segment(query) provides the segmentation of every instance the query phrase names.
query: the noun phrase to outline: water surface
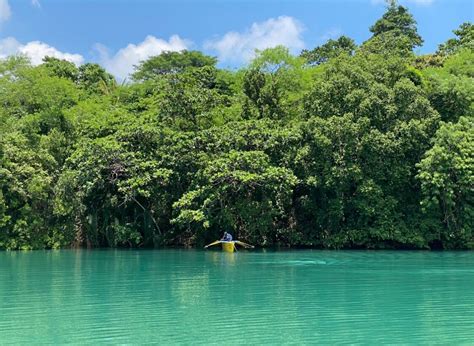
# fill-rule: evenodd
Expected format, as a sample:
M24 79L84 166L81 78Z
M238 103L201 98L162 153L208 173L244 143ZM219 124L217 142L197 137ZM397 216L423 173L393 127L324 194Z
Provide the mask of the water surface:
M0 343L48 343L103 344L108 343L213 344L332 344L337 343L474 344L474 252L391 252L335 251L243 252L231 254L212 251L176 250L94 250L64 251L0 252Z

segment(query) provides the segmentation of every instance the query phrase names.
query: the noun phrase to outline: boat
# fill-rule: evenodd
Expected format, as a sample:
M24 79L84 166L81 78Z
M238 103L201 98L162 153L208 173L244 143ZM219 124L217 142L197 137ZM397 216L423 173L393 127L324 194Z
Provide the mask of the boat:
M221 241L222 249L224 252L234 252L236 250L235 243L234 241Z
M222 250L225 252L233 252L237 250L236 245L236 244L246 248L254 248L254 246L237 240L233 241L227 241L217 240L205 246L204 248L208 248L208 247L221 244Z

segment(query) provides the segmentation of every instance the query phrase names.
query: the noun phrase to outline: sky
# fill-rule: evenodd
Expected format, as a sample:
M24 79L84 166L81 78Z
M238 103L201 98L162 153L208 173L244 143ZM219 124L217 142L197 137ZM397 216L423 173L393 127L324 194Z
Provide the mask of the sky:
M124 79L139 62L164 51L199 50L218 58L220 67L234 68L246 64L255 55L255 50L284 45L297 55L303 48L310 49L340 35L346 35L361 43L370 37L369 27L384 14L386 4L381 0L173 0L0 0L0 59L13 54L27 54L33 64L40 64L43 57L47 55L68 60L78 64L89 62L98 62L119 79ZM418 30L425 42L418 50L419 54L434 52L439 44L454 36L452 31L465 21L474 22L474 0L399 0L400 4L408 7L418 24Z

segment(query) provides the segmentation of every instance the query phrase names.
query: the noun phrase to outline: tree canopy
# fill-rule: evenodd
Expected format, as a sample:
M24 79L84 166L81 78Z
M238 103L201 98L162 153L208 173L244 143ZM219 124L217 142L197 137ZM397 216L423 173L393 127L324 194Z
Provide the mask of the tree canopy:
M340 36L337 40L329 39L326 43L311 50L302 50L301 56L305 59L308 64L314 65L318 65L338 56L345 53L345 54L352 55L356 49L356 45L354 41L350 38L345 36Z
M199 68L207 66L213 67L217 63L217 59L213 57L207 56L198 51L189 51L185 50L180 52L167 51L143 61L137 66L135 71L132 76L135 81L144 81L150 79L156 78L157 76L169 74L175 74L183 71L189 68Z
M422 44L423 40L417 31L416 22L406 7L397 4L396 0L390 0L387 10L384 14L374 25L370 27L370 31L373 33L373 37L390 35L394 38L401 39L401 38L406 39L406 44L412 49Z

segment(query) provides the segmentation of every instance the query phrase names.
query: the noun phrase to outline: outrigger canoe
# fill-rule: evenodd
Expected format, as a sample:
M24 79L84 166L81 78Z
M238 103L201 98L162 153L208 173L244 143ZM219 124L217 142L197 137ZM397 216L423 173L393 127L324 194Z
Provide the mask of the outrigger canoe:
M255 247L251 245L237 240L233 241L224 241L218 240L205 246L204 248L208 248L208 247L216 245L221 244L223 252L232 252L236 251L236 244L242 246L246 248L253 248Z

